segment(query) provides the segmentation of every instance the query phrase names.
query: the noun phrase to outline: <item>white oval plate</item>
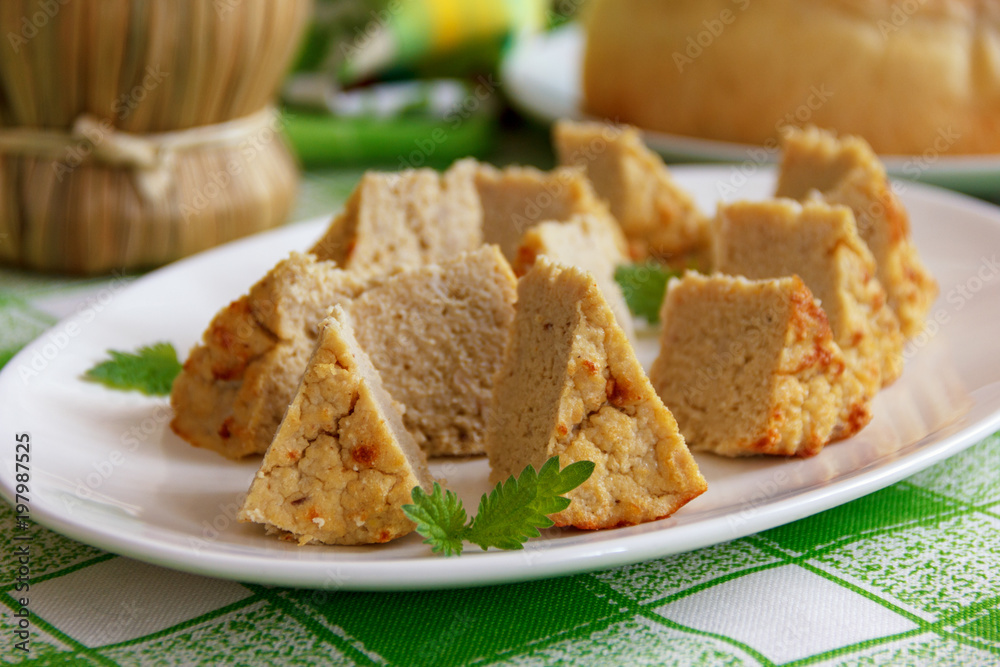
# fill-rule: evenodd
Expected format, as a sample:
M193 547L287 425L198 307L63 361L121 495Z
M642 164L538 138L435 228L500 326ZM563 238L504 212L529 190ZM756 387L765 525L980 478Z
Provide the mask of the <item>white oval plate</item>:
M110 349L128 350L166 339L183 354L193 346L217 309L236 298L290 250L307 248L323 229L322 221L284 228L214 249L157 271L118 291L110 290L87 309L57 325L11 360L0 376L0 398L7 441L0 480L3 496L15 499L14 433L27 432L31 439L30 514L37 522L79 540L116 553L191 572L268 584L366 590L434 589L511 582L602 569L708 546L802 518L882 488L955 453L1000 429L1000 341L995 314L1000 311L1000 268L993 253L1000 248L1000 209L955 194L908 184L902 195L912 214L916 240L943 291L931 314L936 324L913 346L903 377L876 398L874 421L858 437L830 446L815 458L730 460L708 455L697 456L710 489L669 519L633 527L595 532L551 530L519 552L483 552L472 546L460 558L435 557L416 534L376 547L298 547L265 535L261 526L236 523L235 511L257 467L257 461L234 463L180 441L167 426L171 413L166 400L112 391L78 378ZM488 464L483 458L463 461L436 460L432 472L447 479L473 511L487 486ZM676 168L677 179L710 211L722 191L737 186L729 169L718 167ZM773 188L773 172L754 174L732 197L763 198ZM656 336L646 335L637 347L647 368L657 352Z
M571 24L553 31L528 35L517 40L504 58L501 71L505 91L514 106L529 116L547 124L562 118L582 119L588 116L583 112L581 74L584 37L578 25ZM922 181L977 195L997 195L1000 191L1000 155L957 156L932 153L925 156L881 155L890 175ZM643 130L644 140L651 147L672 161L763 163L777 162L781 156L777 150L769 151L759 146Z

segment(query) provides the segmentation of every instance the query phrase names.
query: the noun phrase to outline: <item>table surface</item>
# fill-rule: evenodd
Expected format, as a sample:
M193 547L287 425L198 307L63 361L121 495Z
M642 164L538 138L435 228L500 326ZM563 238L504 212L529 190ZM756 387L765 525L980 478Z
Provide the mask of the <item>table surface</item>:
M187 665L196 664L332 664L463 665L477 664L692 665L858 664L885 665L991 665L1000 663L1000 437L994 436L931 469L869 496L799 522L703 550L603 572L522 584L439 592L369 593L285 589L217 580L173 571L100 551L36 526L18 532L13 509L0 502L3 558L0 622L3 632L2 662ZM0 271L0 362L100 289L105 281L55 278L4 269ZM357 181L360 168L306 173L295 219L304 220L335 211ZM20 535L30 534L32 552L30 592L16 592ZM529 156L522 161L548 166L530 139L505 142L505 156ZM27 653L16 647L21 596L29 598L30 645Z

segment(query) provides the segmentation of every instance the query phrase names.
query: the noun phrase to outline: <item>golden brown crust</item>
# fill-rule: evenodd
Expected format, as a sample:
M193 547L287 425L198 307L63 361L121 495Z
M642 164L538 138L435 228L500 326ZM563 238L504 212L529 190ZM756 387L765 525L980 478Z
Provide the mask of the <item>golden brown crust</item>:
M357 295L366 285L329 262L318 262L311 256L294 253L277 265L244 295L219 312L213 319L199 344L192 350L172 388L171 401L174 412L171 429L192 445L213 450L234 459L265 452L293 394L318 332L317 326L330 306Z
M841 415L832 435L842 439L854 433L870 419L869 404L883 384L893 381L902 370L902 339L898 321L886 304L885 293L875 276L875 261L858 234L852 213L846 208L812 200L803 206L787 199L758 202L741 202L720 206L716 222L715 266L719 271L755 279L773 278L797 274L820 301L827 316L835 340L844 354L846 366Z
M690 273L671 281L663 308L661 350L650 371L650 379L666 405L672 410L691 449L710 451L726 456L773 455L809 457L819 452L829 438L837 422L845 391L844 358L834 340L825 314L799 277L754 281L722 275L708 277Z

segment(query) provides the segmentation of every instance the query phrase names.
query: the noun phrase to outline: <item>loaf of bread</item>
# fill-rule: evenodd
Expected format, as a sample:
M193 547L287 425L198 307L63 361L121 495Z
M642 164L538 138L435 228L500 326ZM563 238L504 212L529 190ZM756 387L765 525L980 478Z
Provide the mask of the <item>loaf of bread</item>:
M879 154L949 154L1000 153L1000 3L988 0L593 0L587 23L583 78L584 103L589 112L648 129L695 137L777 146L778 132L785 126L813 125L865 137Z

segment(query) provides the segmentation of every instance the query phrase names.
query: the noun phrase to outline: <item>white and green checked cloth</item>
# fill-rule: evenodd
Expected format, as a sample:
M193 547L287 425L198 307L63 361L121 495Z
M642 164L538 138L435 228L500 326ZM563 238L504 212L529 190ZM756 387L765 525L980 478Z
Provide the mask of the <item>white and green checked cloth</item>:
M523 584L438 592L362 593L283 589L183 574L103 552L33 526L30 654L17 650L16 557L13 510L0 502L3 536L2 605L3 646L0 661L42 665L329 665L715 665L1000 665L1000 437L994 436L947 461L875 494L795 523L707 549L604 572ZM99 281L61 281L0 271L0 362L40 333L103 284ZM308 175L298 219L333 210L358 173Z

